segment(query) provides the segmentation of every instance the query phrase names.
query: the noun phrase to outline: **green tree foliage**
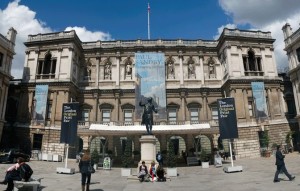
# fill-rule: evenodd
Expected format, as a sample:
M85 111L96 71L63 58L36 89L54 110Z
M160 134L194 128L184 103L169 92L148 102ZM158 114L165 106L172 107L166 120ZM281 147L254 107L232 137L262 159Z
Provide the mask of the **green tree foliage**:
M168 150L168 166L172 168L175 167L176 167L177 163L176 165L177 161L177 158L174 151L174 145L172 141L169 141Z
M98 151L96 147L91 154L91 160L93 164L98 164L100 159L100 156Z
M122 162L123 167L126 168L130 167L130 164L131 166L133 160L132 159L132 149L131 140L129 139L127 139L125 143L126 145L125 144L125 149L123 155L121 156Z

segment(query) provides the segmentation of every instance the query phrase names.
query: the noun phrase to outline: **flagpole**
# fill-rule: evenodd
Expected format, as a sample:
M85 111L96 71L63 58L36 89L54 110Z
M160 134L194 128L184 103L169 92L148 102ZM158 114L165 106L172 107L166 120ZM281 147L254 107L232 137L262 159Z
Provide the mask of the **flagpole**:
M148 40L150 40L150 6L148 2Z

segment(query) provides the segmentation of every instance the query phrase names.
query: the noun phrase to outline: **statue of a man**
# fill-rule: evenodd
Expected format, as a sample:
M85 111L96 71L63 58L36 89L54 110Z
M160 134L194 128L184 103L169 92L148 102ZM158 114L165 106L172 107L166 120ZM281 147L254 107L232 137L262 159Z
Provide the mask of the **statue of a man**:
M144 104L140 101L139 104L141 107L144 107L144 109L142 117L142 125L144 124L146 125L146 129L148 134L152 134L153 117L153 112L157 113L157 109L154 106L152 102L152 98L150 97L148 99L147 97L147 102L148 103Z

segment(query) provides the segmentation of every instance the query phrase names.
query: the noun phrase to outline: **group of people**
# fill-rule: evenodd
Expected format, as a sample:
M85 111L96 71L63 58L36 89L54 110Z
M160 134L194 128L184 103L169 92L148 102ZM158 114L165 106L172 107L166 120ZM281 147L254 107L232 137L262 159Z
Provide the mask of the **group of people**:
M6 170L6 174L4 180L0 182L0 184L8 185L7 186L6 191L13 191L14 187L14 185L13 181L23 181L27 182L30 179L33 172L31 168L28 164L25 163L25 159L21 157L20 157L18 158L17 159L17 163L13 165Z
M146 181L150 181L154 182L155 181L162 182L166 181L165 173L166 175L166 173L163 167L163 158L161 153L159 151L156 156L156 159L158 163L158 165L155 164L155 161L152 161L150 166L149 171L145 163L145 161L142 161L142 165L139 168L139 172L138 177L140 181L141 182Z

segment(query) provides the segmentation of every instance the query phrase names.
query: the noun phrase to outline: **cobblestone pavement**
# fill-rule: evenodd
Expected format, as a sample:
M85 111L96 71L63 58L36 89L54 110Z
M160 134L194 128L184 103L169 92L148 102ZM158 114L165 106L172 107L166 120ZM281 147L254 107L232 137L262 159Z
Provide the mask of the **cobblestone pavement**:
M222 167L216 168L213 166L207 169L202 169L201 166L182 167L178 167L178 177L173 177L166 182L145 182L141 183L136 180L129 180L125 177L121 177L121 168L112 168L112 170L97 170L95 174L92 174L92 180L90 188L91 191L156 191L160 190L167 191L196 191L203 190L218 191L222 190L239 191L249 191L270 190L274 191L299 190L300 186L300 154L295 152L286 155L286 165L289 172L297 177L294 181L290 181L282 174L280 175L281 181L278 183L273 183L273 180L276 168L275 163L275 157L265 158L245 159L241 159L234 161L234 165L241 165L243 168L243 172L229 173L225 173ZM77 191L81 190L80 181L80 173L78 173L78 164L73 160L68 160L68 167L76 168L76 173L71 175L67 174L56 174L56 167L64 167L64 163L60 162L32 161L28 163L34 170L33 177L39 178L43 178L41 182L41 191ZM0 178L4 178L6 168L12 164L0 164L1 173ZM222 166L231 166L230 160ZM6 186L0 184L0 190L4 190ZM131 171L136 172L136 168Z

